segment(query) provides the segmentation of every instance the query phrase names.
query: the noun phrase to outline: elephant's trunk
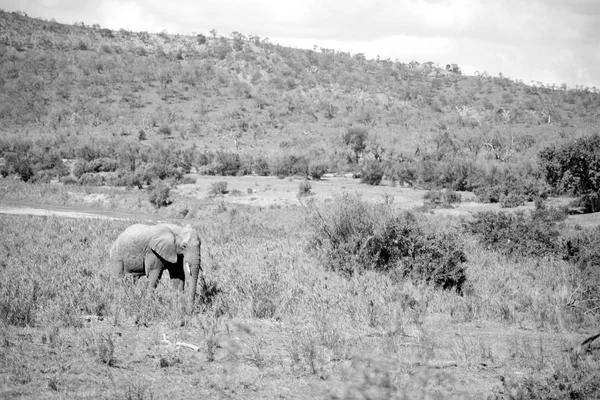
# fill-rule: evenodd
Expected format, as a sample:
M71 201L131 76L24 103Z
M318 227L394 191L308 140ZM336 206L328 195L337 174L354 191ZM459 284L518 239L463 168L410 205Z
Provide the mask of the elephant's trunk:
M189 311L190 313L193 309L197 288L197 284L201 269L200 262L200 249L197 250L199 251L187 260L190 270L189 289L189 294L188 303ZM204 279L202 276L201 280L204 288Z

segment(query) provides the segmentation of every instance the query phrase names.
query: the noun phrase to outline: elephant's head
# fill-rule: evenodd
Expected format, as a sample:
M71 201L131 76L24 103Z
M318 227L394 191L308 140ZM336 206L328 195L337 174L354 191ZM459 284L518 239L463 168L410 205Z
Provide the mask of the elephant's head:
M190 311L191 311L194 303L196 293L197 283L201 270L201 241L197 231L189 225L182 227L175 225L165 224L166 229L163 230L157 235L151 239L150 244L151 248L164 259L169 262L181 266L183 270L175 272L180 274L181 284L188 280L188 295ZM203 291L205 287L204 277L200 277ZM174 270L169 272L173 274Z

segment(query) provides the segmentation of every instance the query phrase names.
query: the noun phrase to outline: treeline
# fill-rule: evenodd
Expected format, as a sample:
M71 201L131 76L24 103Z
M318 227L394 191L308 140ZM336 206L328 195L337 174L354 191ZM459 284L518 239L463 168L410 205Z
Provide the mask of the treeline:
M365 184L377 185L386 179L390 184L432 189L450 189L454 191L473 191L481 202L499 202L508 207L521 205L538 197L546 198L550 193L585 196L587 209L598 210L597 199L600 186L600 135L596 134L561 144L549 146L536 153L527 137L520 138L496 136L487 141L481 137L478 143L465 144L464 139L444 132L435 136L429 145L419 149L413 154L383 147L362 127L350 127L330 149L310 148L302 152L290 148L268 153L242 153L223 150L213 151L192 146L184 149L176 145L159 142L147 145L143 142L122 139L68 140L64 137L33 141L18 139L0 139L0 154L5 159L0 171L3 176L15 175L25 181L45 183L56 177L64 183L137 187L141 188L157 180L166 180L174 183L181 182L194 168L199 174L229 176L251 175L287 177L294 176L317 180L327 173L350 173L360 177ZM71 171L65 166L64 159L76 160Z

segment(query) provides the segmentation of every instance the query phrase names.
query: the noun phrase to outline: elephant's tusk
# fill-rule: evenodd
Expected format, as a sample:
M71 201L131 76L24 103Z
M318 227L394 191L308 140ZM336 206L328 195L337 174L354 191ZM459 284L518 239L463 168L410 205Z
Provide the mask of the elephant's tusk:
M186 276L191 276L191 272L190 269L189 264L190 263L186 262L184 264L184 271Z

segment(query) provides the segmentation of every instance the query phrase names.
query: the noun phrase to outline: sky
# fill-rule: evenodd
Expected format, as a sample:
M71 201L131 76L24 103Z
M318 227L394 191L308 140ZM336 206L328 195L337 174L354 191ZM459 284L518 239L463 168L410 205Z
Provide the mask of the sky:
M363 54L368 58L390 59L406 63L413 61L438 63L441 67L454 62L466 74L487 72L491 76L501 75L530 84L534 81L559 85L566 83L570 89L578 85L600 88L600 0L262 0L258 1L224 0L0 0L0 7L6 11L23 11L30 16L65 23L83 22L87 25L98 24L104 28L185 34L202 33L207 35L214 28L219 35L230 36L232 32L269 38L271 43L306 49L323 48Z

